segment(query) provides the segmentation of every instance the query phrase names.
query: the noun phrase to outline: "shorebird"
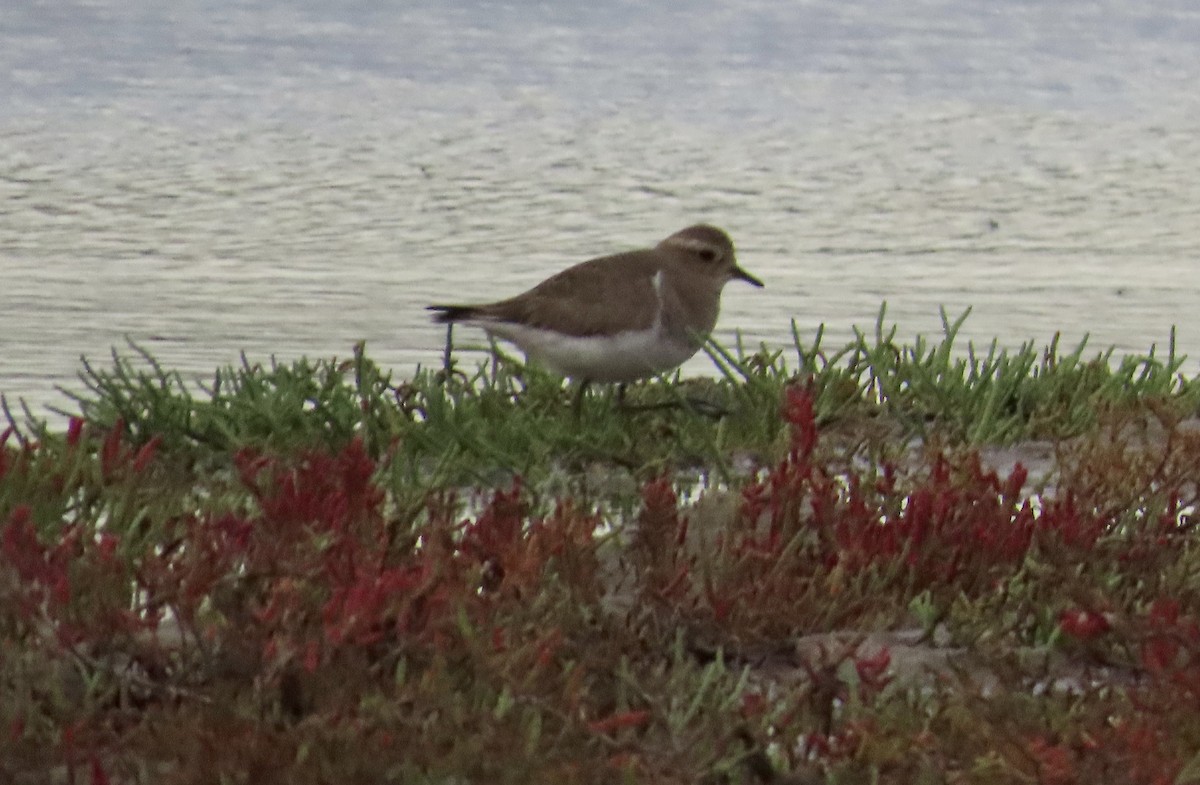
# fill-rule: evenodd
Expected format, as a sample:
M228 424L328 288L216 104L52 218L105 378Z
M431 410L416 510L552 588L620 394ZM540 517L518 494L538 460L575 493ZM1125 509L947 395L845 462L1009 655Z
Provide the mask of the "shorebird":
M461 323L482 328L492 335L517 345L528 358L580 383L577 408L588 383L626 383L674 369L696 353L716 324L724 285L735 278L762 288L763 282L738 266L732 242L724 230L700 223L672 234L653 247L586 260L554 275L520 295L487 304L429 306L437 323Z

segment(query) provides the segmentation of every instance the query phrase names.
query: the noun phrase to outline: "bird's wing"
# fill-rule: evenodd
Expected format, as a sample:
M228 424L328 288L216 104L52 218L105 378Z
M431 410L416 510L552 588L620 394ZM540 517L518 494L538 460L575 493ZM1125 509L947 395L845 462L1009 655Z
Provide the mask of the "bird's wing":
M619 332L623 330L649 328L654 322L660 302L652 283L657 267L641 252L630 252L583 262L553 276L521 295L476 309L475 314L485 320L518 323L580 337Z

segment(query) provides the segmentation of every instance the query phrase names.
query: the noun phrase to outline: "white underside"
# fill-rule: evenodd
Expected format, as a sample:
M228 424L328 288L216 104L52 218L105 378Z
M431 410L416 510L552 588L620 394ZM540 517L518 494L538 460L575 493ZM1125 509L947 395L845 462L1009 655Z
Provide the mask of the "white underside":
M675 368L695 354L698 349L696 345L669 335L658 324L646 330L621 332L612 336L573 337L551 331L510 323L473 323L500 338L507 340L518 346L532 359L554 371L573 378L599 382L626 382L648 377Z

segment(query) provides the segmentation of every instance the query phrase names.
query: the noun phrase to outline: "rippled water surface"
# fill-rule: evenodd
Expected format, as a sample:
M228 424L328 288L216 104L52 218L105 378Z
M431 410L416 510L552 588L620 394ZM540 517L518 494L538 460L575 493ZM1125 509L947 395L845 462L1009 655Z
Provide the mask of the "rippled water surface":
M0 391L39 406L60 400L54 385L72 385L81 354L100 359L128 336L188 375L205 376L245 351L251 358L346 355L357 339L400 377L437 360L444 335L422 312L429 301L488 299L518 292L575 260L652 243L690 222L713 221L732 233L742 265L768 282L765 290L729 285L719 332L783 345L794 319L804 335L824 321L832 341L871 326L883 299L904 337L939 330L938 308L973 309L965 337L1010 345L1062 335L1133 353L1163 342L1176 324L1180 350L1200 359L1200 325L1193 315L1200 274L1200 10L1193 1L949 0L889 4L827 0L798 4L710 0L679 11L605 0L588 4L420 2L368 9L347 2L182 2L147 11L113 0L61 0L6 7L0 30L0 206Z

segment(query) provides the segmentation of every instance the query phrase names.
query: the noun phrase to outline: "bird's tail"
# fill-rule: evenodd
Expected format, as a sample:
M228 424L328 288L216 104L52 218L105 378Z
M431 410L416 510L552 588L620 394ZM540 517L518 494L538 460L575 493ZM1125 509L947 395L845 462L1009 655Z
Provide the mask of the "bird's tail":
M429 305L426 310L434 312L433 318L435 322L441 324L450 323L471 318L476 315L477 308L475 306L455 305Z

